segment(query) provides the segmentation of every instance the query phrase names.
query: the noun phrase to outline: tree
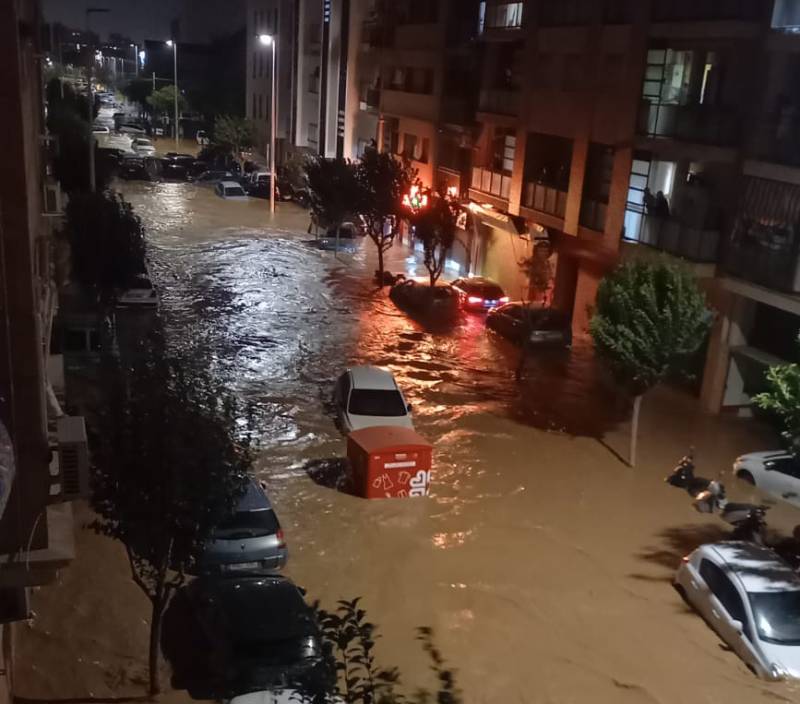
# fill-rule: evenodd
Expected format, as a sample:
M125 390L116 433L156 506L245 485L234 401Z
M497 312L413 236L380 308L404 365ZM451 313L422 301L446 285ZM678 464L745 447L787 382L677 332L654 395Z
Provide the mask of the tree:
M141 221L133 211L132 207L120 194L106 193L73 193L66 208L65 231L70 244L73 277L82 285L95 292L97 299L104 307L110 305L116 299L116 291L133 285L136 275L145 271L145 243Z
M781 434L787 446L795 456L800 450L800 365L793 363L770 367L766 375L768 390L755 396L754 400L757 406L775 414L782 427Z
M155 115L170 115L174 113L175 90L175 85L167 85L151 93L145 98L146 102L152 109ZM188 102L184 96L178 90L178 105L179 113L188 109Z
M324 228L333 228L337 231L348 217L352 217L359 193L356 178L356 170L353 163L342 158L328 159L316 157L306 160L305 171L309 190L312 219Z
M242 160L241 152L255 143L255 127L252 121L247 119L228 115L223 115L216 118L213 131L213 143L225 149L241 164Z
M457 202L445 195L437 194L423 194L427 199L427 204L412 210L409 219L414 227L414 237L423 244L424 262L429 274L430 287L434 287L444 269L446 258L455 241L457 227L458 207Z
M552 284L553 274L550 259L552 255L552 245L547 241L541 241L535 245L532 255L520 261L520 267L522 271L529 279L528 295L523 300L523 311L526 322L526 330L530 331L533 323L532 319L533 303L548 305L547 296ZM521 352L515 372L516 381L521 381L526 363L529 356L531 347L530 334L525 334L523 338Z
M160 692L159 647L163 614L172 594L184 581L184 571L214 527L231 516L237 501L243 495L252 461L249 431L234 431L243 413L208 374L185 375L183 363L163 357L160 340L153 341L143 356L134 360L132 368L123 372L107 359L106 371L111 373L105 384L109 396L93 446L95 450L91 504L98 517L91 527L99 533L121 541L127 552L132 578L151 603L149 651L149 695Z
M126 98L131 102L139 105L140 111L145 112L149 111L152 107L148 101L148 99L153 92L152 83L151 79L142 77L130 80L122 86L121 91Z
M598 353L607 364L618 381L634 397L632 428L630 444L630 465L635 466L639 414L643 395L664 379L673 375L685 375L688 360L704 342L711 324L711 313L706 307L704 297L691 274L683 268L665 263L634 262L623 265L600 283L597 296L596 309L589 328Z
M407 160L399 160L389 153L381 152L372 144L364 152L356 167L356 176L358 187L357 212L363 218L366 233L375 244L378 254L378 265L377 278L380 286L384 286L384 255L391 247L399 231L401 220L408 215L403 206L403 196L407 194L416 177L416 170L412 168Z

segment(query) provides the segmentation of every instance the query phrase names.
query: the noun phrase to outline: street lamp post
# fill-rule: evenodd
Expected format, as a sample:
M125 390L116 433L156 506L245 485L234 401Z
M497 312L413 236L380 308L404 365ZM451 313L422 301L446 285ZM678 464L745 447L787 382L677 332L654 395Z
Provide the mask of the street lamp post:
M167 40L166 45L173 48L174 62L174 102L175 124L175 144L176 152L180 152L179 145L179 119L178 96L178 85L177 62L177 41L171 40Z
M87 46L89 57L87 67L87 87L89 132L88 145L89 167L89 187L91 192L96 192L95 148L95 140L92 128L94 117L93 110L94 106L92 86L92 70L95 59L95 55L93 46ZM109 8L89 7L85 11L86 17L86 31L88 40L89 34L90 15L94 14L109 13Z
M276 168L276 131L277 109L276 72L276 49L277 37L273 35L262 34L258 36L259 41L262 45L271 47L271 105L269 161L270 169L270 213L275 214Z
M135 43L131 43L130 46L133 49L134 61L135 76L137 79L139 74L138 53L138 47Z

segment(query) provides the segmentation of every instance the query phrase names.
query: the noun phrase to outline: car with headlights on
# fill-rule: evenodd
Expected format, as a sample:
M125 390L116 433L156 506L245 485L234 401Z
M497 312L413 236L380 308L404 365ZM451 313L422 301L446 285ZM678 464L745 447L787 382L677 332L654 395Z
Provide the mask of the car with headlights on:
M730 541L702 545L683 559L674 577L674 585L685 599L705 620L731 650L737 654L754 673L766 679L800 679L800 576L772 550L749 542Z

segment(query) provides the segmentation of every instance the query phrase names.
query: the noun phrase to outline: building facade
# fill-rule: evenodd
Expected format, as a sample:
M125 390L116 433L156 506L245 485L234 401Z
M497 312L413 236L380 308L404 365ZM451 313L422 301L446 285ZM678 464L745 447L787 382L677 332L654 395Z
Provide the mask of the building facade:
M52 143L45 131L41 64L44 58L39 5L35 0L17 0L0 5L0 143L4 156L0 163L0 701L10 701L13 669L14 622L29 618L28 595L30 588L51 583L75 555L71 500L85 494L88 486L88 459L83 419L66 417L47 403L48 389L58 388L64 369L50 353L49 338L56 301L53 258L54 231L60 224L60 191L48 172Z

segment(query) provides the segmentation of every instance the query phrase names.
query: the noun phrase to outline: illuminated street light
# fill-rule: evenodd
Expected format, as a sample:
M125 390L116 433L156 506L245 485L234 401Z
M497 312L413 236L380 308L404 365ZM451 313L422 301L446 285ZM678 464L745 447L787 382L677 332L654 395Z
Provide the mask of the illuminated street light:
M272 35L266 34L258 34L258 39L261 44L265 46L269 46L273 44L273 39Z
M270 179L270 213L274 215L275 209L276 169L275 160L277 105L276 76L276 50L277 37L267 34L257 34L258 42L263 46L267 46L271 47L271 58L272 62L271 81L271 107L270 130L270 150L269 157Z
M173 48L174 62L174 91L175 135L175 144L176 152L180 152L179 143L179 119L178 96L178 85L177 62L177 53L178 49L177 42L170 39L165 42L167 46Z

